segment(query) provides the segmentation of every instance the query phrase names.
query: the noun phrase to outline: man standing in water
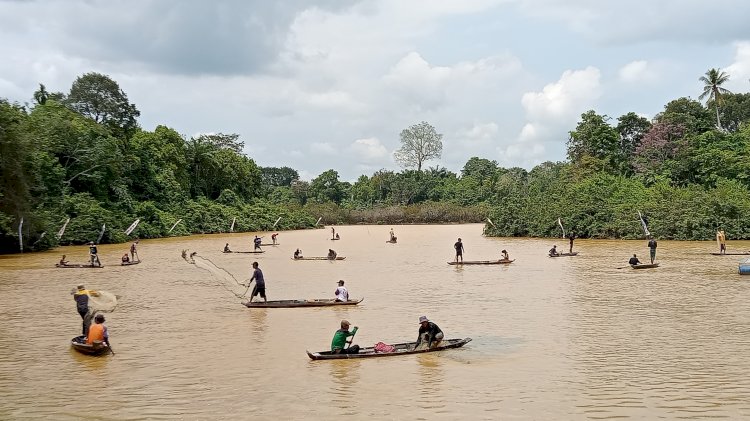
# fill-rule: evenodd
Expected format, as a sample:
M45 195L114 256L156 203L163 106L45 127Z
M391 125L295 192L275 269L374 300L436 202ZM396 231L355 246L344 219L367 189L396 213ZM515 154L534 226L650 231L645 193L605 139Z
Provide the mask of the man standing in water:
M91 290L86 290L84 285L77 285L77 290L72 292L76 303L76 308L83 321L82 326L82 335L86 336L88 332L91 321L94 314L90 311L89 304L89 296L99 296L98 292Z
M251 294L250 301L252 302L253 298L258 295L263 298L264 302L267 302L267 299L265 289L265 284L264 277L262 271L259 269L257 261L252 263L253 270L253 274L248 284L249 285L254 279L256 283Z
M461 237L460 239L459 237L457 241L454 245L455 251L456 252L455 261L458 262L460 257L462 263L463 259L462 254L464 250Z
M648 246L650 250L650 258L651 264L653 264L655 259L657 245L657 241L652 237L650 237L650 239L648 243Z

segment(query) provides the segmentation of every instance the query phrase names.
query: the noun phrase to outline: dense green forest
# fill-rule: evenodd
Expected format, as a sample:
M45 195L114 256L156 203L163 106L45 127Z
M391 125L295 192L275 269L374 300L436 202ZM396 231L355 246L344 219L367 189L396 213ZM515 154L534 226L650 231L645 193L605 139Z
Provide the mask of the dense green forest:
M234 219L234 231L312 228L320 216L322 223L432 223L488 221L485 234L504 236L559 236L558 218L579 236L601 238L635 238L644 236L637 213L642 212L652 233L659 238L708 239L721 226L730 238L750 238L750 150L750 93L731 93L721 86L729 76L713 68L699 79L704 84L706 104L685 97L671 101L651 121L631 112L613 120L592 110L585 113L569 135L567 162L545 162L528 171L521 168L502 168L494 161L476 156L467 161L459 175L440 167L422 168L424 161L441 156L441 135L425 121L401 132L402 147L394 154L404 171L380 170L353 183L341 181L333 168L308 181L300 181L298 171L288 167L261 167L242 152L244 144L236 134L213 134L187 138L170 127L158 126L152 131L141 130L137 122L140 112L114 80L92 72L78 77L68 93L47 92L43 84L33 95L33 104L23 105L0 99L0 252L19 252L18 228L23 217L24 250L42 250L61 244L77 244L97 240L105 223L102 243L194 233L228 232ZM129 238L124 231L136 218L142 221ZM56 235L67 219L71 219L61 239Z

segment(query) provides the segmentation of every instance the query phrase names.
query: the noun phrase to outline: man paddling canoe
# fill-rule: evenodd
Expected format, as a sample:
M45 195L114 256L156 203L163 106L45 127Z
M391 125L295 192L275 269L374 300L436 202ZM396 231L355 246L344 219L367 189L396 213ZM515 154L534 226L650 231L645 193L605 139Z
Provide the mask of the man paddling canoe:
M349 329L350 323L346 320L342 320L340 324L341 328L335 332L331 345L331 352L335 354L355 354L359 353L360 347L357 345L351 345L346 349L347 337L351 336L352 340L358 329L356 325L350 333Z

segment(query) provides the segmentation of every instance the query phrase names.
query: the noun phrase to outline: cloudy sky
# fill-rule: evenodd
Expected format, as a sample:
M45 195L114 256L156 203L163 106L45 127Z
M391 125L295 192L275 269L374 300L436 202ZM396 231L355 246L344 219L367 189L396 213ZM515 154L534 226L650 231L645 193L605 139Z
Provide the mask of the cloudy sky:
M750 92L750 2L745 0L452 0L284 0L189 1L185 0L93 0L45 1L0 0L0 96L24 104L42 82L51 91L67 92L76 76L95 70L114 78L141 112L140 125L148 131L165 124L188 137L200 133L240 133L248 153L260 166L291 166L308 180L332 167L347 181L383 168L399 170L391 155L400 146L399 131L424 119L444 135L443 157L426 165L439 165L458 172L472 155L499 161L500 165L530 168L545 160L565 160L565 143L580 114L591 108L614 118L631 111L651 117L669 101L684 96L697 98L702 88L697 79L710 68L720 68L732 75L727 87L734 92Z

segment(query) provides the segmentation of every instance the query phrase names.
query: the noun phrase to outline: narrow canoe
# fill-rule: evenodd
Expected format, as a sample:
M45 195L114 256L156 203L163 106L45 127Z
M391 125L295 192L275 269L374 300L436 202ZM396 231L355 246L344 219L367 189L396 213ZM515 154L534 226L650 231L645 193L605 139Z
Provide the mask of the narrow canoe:
M246 302L242 304L249 308L284 308L307 307L339 306L357 305L365 298L343 302L337 301L334 299L312 299L306 300L302 299L298 300L280 300L264 302L260 301L256 302Z
M223 251L223 253L230 253L247 254L258 254L266 252L264 251Z
M306 257L296 258L292 257L292 260L332 260L327 257L321 256L317 257ZM344 256L338 256L334 259L337 260L343 260L347 258Z
M92 344L87 344L84 342L85 338L84 336L78 336L71 339L71 344L72 348L81 353L88 355L94 355L92 356L102 355L109 352L109 348L106 344L99 342Z
M574 256L578 255L578 252L575 252L571 253L561 253L557 255L551 255L550 253L549 257L565 257Z
M334 241L339 240L341 239L339 238L331 238L330 240Z
M653 264L644 264L632 265L630 266L634 269L643 269L654 268L659 267L659 263L655 263Z
M446 262L450 265L486 265L505 264L510 264L516 259L510 260L499 259L501 260L478 261L451 262Z
M105 266L99 266L88 264L72 264L60 265L59 263L54 266L57 268L102 268Z
M142 262L139 259L138 261L122 262L121 261L121 266L127 266L139 264Z
M387 240L386 243L390 243L395 244L397 243L397 241Z
M384 357L402 355L435 352L453 348L457 348L461 347L472 340L470 337L463 339L453 339L443 340L440 345L434 348L414 350L415 342L403 343L394 345L396 349L392 352L375 352L374 347L361 348L359 354L332 354L331 351L314 352L306 351L310 359L315 360L349 359L362 358Z
M259 245L264 246L277 246L280 244L278 243L275 244L271 243L263 243Z
M718 256L727 256L746 255L750 255L750 252L744 252L724 253L720 253L712 252L711 255Z

